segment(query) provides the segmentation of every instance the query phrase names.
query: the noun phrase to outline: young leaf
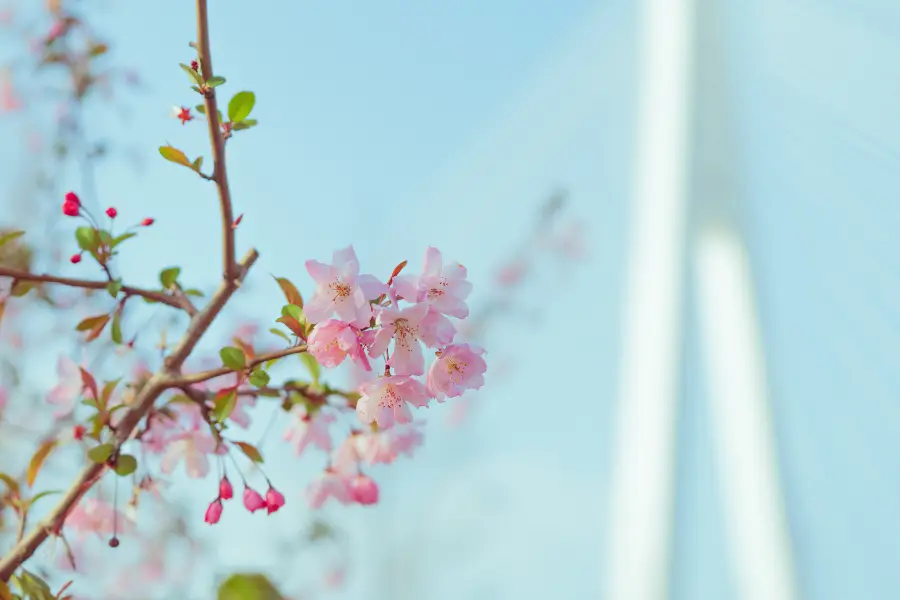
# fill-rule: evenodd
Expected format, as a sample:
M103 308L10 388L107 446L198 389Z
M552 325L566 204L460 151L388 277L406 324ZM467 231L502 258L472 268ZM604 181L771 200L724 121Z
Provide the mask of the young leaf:
M202 79L197 71L196 71L189 66L180 62L179 65L191 78L194 83L198 85L202 84Z
M121 380L121 378L114 380L105 382L100 398L98 405L98 410L105 410L107 407L112 394L114 390L117 385Z
M230 121L235 122L240 122L247 118L251 112L255 104L255 93L247 91L241 91L234 95L230 101L228 107L228 116Z
M171 146L162 146L158 149L160 153L166 160L189 167L191 167L192 163L182 151Z
M108 283L106 289L109 294L112 298L116 298L123 286L121 280L116 280Z
M0 247L7 243L25 234L25 231L13 231L5 234L0 235Z
M274 278L283 292L289 305L295 305L301 308L303 307L303 299L301 295L294 285L286 278Z
M175 284L180 273L180 267L170 267L160 271L159 279L164 289L170 289Z
M186 289L188 290L184 290L185 295L189 296L200 297L204 297L205 295L203 292L197 289Z
M39 472L45 461L57 444L56 440L50 440L42 443L37 450L31 459L26 472L26 482L29 487L32 487Z
M114 249L116 247L121 243L126 240L136 236L136 233L132 232L128 232L130 233L125 233L112 239L110 243L110 249Z
M313 356L307 352L299 354L300 358L309 371L313 381L313 385L318 385L321 372L321 368L319 364Z
M260 369L255 371L250 374L249 381L254 387L265 387L270 381L270 377L266 371Z
M202 156L198 156L194 161L191 166L191 168L195 171L199 173L202 166L203 161L203 157Z
M8 585L0 579L0 600L13 600L14 598L10 589Z
M100 241L98 233L94 228L86 226L77 227L75 234L79 248L86 251L94 251L98 246Z
M10 293L14 297L22 297L37 286L36 282L24 281L18 281L13 287Z
M214 405L213 416L215 420L221 423L228 419L235 408L236 404L237 395L235 390L222 390L215 396Z
M116 310L114 313L112 321L111 332L111 339L115 344L120 345L123 343L121 328L121 322L120 324L121 316L120 311Z
M116 473L121 476L126 476L131 474L136 470L138 465L137 460L133 455L126 454L119 455L113 468Z
M393 279L400 273L407 264L408 261L404 260L395 267L391 275L388 280L387 285L391 284Z
M86 318L79 323L76 327L76 331L89 331L95 328L98 324L103 323L109 319L109 315L97 315L99 316L90 317Z
M278 329L274 328L270 328L269 331L274 334L280 337L289 343L291 343L291 339L282 331Z
M0 479L8 488L11 493L16 496L20 496L20 487L17 481L8 475L4 473L0 472Z
M100 464L105 463L110 457L114 449L112 444L107 443L105 444L101 444L90 449L87 454L88 458L94 462Z
M246 365L246 358L244 353L241 349L233 347L225 347L220 350L220 355L224 366L237 371L243 369Z
M282 323L288 327L294 334L301 338L305 339L305 331L301 323L292 317L288 316L282 316L275 321Z
M48 490L39 493L29 499L27 503L29 507L36 503L36 501L42 498L50 495L62 493L60 490Z
M304 322L305 320L302 310L298 305L293 304L289 304L282 307L282 316L288 316L300 322Z
M85 341L92 341L98 338L106 326L110 319L110 315L103 315L102 319L94 322L93 325L85 339Z
M206 115L206 109L204 104L199 104L195 106L195 109L198 113Z
M273 584L262 574L234 574L224 581L219 588L216 600L286 600Z
M254 462L263 463L263 458L257 448L249 443L234 441L233 444L237 446L248 458Z
M214 88L226 83L226 78L218 76L214 76L207 79L206 83L210 88Z
M93 399L99 398L98 387L95 378L86 370L83 368L79 368L81 376L83 389L86 389L90 391Z

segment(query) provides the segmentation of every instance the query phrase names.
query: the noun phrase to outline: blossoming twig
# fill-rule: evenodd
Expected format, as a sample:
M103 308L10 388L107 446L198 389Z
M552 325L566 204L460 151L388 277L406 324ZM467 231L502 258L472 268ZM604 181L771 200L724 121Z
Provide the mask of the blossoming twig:
M58 284L78 288L97 290L105 290L108 286L110 281L99 281L75 279L42 274L36 274L16 269L0 266L0 277L7 277L15 280ZM177 298L161 292L142 289L124 285L121 290L128 295L140 296L157 302L188 311L186 306Z
M181 388L233 373L233 369L225 367L215 369L186 375L175 378L169 379L169 387L179 387ZM280 358L290 355L306 352L308 347L304 344L285 349L264 354L256 357L252 360L248 362L247 367L250 368Z

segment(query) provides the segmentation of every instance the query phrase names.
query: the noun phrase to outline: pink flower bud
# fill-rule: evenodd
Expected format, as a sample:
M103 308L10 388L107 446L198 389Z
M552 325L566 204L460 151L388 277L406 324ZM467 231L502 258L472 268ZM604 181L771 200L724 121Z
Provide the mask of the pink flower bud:
M258 492L246 486L243 495L243 500L245 508L252 513L266 507L266 502Z
M111 218L115 218L117 215L117 210L113 207L109 207L106 211L107 216Z
M81 262L82 258L81 254L75 254L70 257L70 262L73 264L77 264Z
M78 216L80 212L80 204L77 199L74 201L66 200L63 204L62 211L64 215L72 217Z
M211 502L206 511L204 521L211 525L219 522L223 509L222 502L218 499Z
M270 514L276 511L285 504L285 499L283 495L272 487L270 485L265 498L268 514Z
M354 500L362 505L372 505L378 502L379 494L379 490L375 481L366 475L359 474L350 481L351 492Z
M220 481L219 488L219 495L220 499L224 500L233 499L233 488L227 476L223 476L222 480Z
M141 226L148 227L146 226L150 226L156 221L152 218L146 218L141 221Z

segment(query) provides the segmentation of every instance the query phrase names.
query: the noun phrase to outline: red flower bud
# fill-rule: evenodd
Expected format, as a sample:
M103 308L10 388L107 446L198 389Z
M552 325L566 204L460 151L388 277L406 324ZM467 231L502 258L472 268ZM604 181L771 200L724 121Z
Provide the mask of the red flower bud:
M67 201L63 203L62 211L64 215L72 217L78 216L80 211L80 204L76 202L72 202L67 200Z
M106 211L107 216L111 218L115 218L117 215L117 210L113 207L109 207Z
M76 264L80 262L81 262L82 258L81 254L75 254L70 257L70 261L72 264Z
M149 218L146 218L141 221L141 225L146 227L150 226L156 221L152 218L147 217Z
M86 432L86 428L82 425L78 424L73 427L73 438L76 440L81 440Z
M233 495L233 488L230 482L227 477L223 477L220 482L219 489L219 497L224 500L232 499Z
M199 70L199 64L197 60L192 60L190 64L192 70L197 71Z
M71 191L66 193L64 199L65 203L72 203L80 207L81 205L79 197L73 192Z

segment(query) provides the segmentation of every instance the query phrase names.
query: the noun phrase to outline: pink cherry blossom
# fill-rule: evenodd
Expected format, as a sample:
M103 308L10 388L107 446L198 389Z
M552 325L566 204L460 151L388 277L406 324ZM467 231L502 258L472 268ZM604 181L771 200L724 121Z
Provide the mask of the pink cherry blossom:
M217 499L210 503L207 509L203 520L208 524L212 525L218 523L223 512L223 508L221 500L217 498Z
M427 375L426 382L428 392L440 401L447 397L451 398L460 396L468 389L480 389L484 383L484 374L486 370L486 364L482 356L485 352L482 348L468 344L459 344L449 346L443 350L438 352L438 358L432 364Z
M284 433L284 439L294 447L295 453L299 456L310 443L325 451L330 451L332 447L332 441L329 431L329 426L335 421L335 417L330 413L319 410L309 415L305 404L297 404L291 410L291 414L294 418L293 422Z
M336 313L341 320L362 327L368 326L373 313L369 300L373 300L387 292L387 286L371 275L360 275L358 259L352 246L334 252L332 266L313 260L307 260L306 265L307 271L316 283L316 288L312 298L304 305L304 314L310 323L319 323Z
M376 357L385 352L391 340L394 340L394 348L387 364L392 367L397 375L424 375L424 355L419 341L421 336L420 327L422 321L428 312L429 308L426 304L416 304L400 310L389 308L382 309L378 318L380 326L370 350L370 355Z
M208 455L216 451L216 443L210 433L201 429L179 433L171 437L161 459L160 470L166 474L171 474L180 461L184 460L186 474L192 478L203 478L209 473L209 464Z
M429 307L428 312L421 322L419 328L420 338L428 348L441 348L452 343L457 332L456 328L450 320L443 314L433 307Z
M472 290L472 284L466 280L467 270L459 263L443 265L441 252L436 248L430 246L426 251L421 275L400 275L394 279L393 284L397 293L409 302L426 302L444 314L462 319L468 317L469 311L465 301Z
M119 533L130 533L134 528L134 523L122 513L115 510L113 506L96 498L85 498L71 510L65 521L65 527L78 533L82 536L91 533L106 535L113 533L114 521L117 521L117 529Z
M357 404L357 415L360 421L366 424L374 422L381 428L389 428L395 423L408 423L412 421L412 415L408 404L419 407L426 406L429 397L424 385L417 380L403 376L386 376L362 385L359 391L362 395Z
M366 370L372 370L365 353L365 348L372 343L371 332L362 332L356 327L351 324L335 319L327 319L317 324L310 335L308 341L308 351L323 366L327 368L334 368L341 364L348 355L358 365Z
M58 407L53 416L58 419L65 417L73 412L83 389L83 383L79 365L66 356L60 356L57 365L58 384L48 393L47 402Z
M266 502L258 492L246 486L243 493L243 502L246 509L252 513L266 507Z
M306 495L310 507L314 509L320 508L329 498L333 498L343 504L347 504L353 501L353 495L348 481L344 476L332 469L326 469L319 477L310 482L306 489Z
M278 491L270 486L266 494L265 501L268 515L275 512L280 508L285 505L285 497Z
M379 494L379 489L375 481L366 475L362 474L358 474L350 480L350 487L353 499L358 503L362 505L371 505L378 502Z

